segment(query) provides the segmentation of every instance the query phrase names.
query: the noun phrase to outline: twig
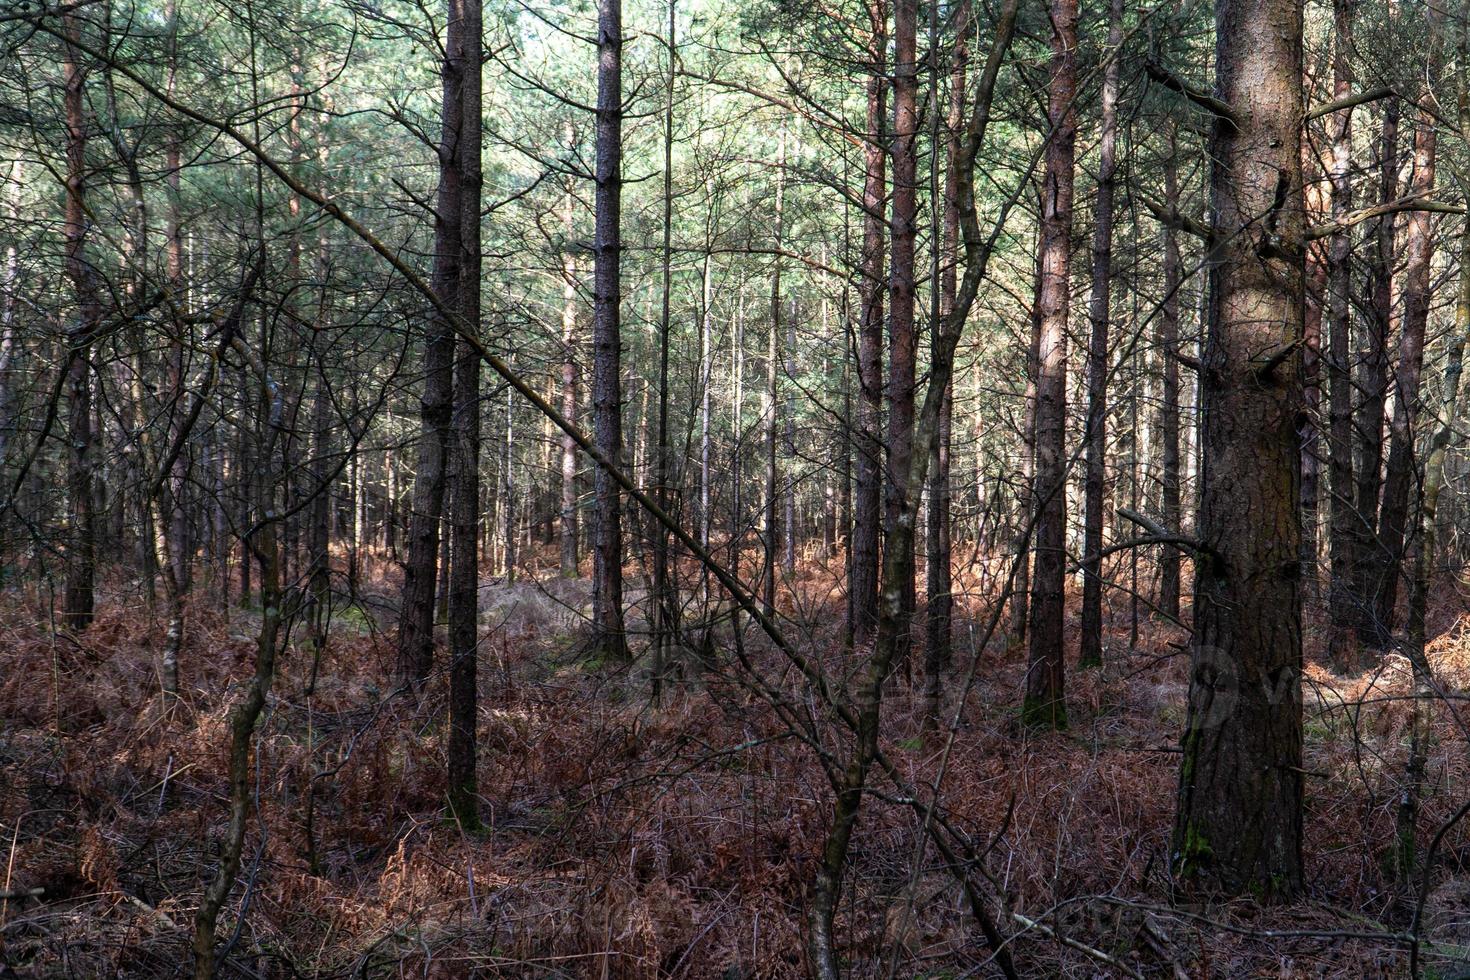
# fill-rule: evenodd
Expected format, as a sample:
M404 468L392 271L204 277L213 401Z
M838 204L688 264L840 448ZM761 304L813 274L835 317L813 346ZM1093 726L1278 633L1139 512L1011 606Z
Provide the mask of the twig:
M1110 954L1070 938L1058 934L1054 929L1016 912L1011 912L1012 918L1025 928L1035 930L1065 946L1111 966L1134 980L1144 980L1143 975Z

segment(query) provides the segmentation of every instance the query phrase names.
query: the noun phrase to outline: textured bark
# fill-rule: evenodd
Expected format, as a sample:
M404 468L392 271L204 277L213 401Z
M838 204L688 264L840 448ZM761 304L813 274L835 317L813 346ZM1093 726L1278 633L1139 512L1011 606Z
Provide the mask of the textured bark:
M917 146L918 124L917 91L917 0L894 0L894 132L891 146L893 186L890 223L891 257L889 284L889 358L887 388L887 460L884 503L885 550L896 546L899 517L910 505L903 494L920 489L905 482L914 454L915 389L917 365L915 314L915 246L917 227ZM915 587L911 573L908 581L899 584L902 591L902 610L897 626L899 662L906 663L911 647L911 630L915 601ZM905 563L912 569L912 555Z
M876 638L883 472L880 428L883 367L882 342L884 304L886 157L882 137L886 107L887 8L883 0L871 0L868 8L870 25L868 78L866 84L866 136L864 148L863 233L858 290L859 318L857 369L859 393L849 605L851 644L856 650L870 649Z
M612 464L620 465L622 453L621 336L621 270L622 104L621 54L623 41L621 0L598 0L598 85L595 145L594 313L593 334L594 357L593 402L597 449ZM604 467L596 467L594 481L597 517L594 541L594 585L593 646L603 657L623 661L629 656L624 628L622 559L621 496L616 483Z
M181 150L178 131L170 126L165 132L166 205L165 214L165 266L168 282L176 308L186 313L191 311L188 285L183 274L183 253L180 208ZM167 560L172 563L180 594L187 593L192 587L191 558L194 552L185 500L189 483L189 456L181 452L172 467L170 486L170 504ZM175 406L180 405L185 395L185 350L183 326L179 324L170 340L168 372L170 390ZM164 91L174 95L177 81L177 50L178 14L176 0L167 0L165 6L167 66ZM176 428L170 435L171 441L176 435Z
M439 559L453 401L454 334L450 323L435 311L427 323L424 356L424 385L421 400L419 444L408 531L408 557L405 565L398 638L398 669L400 682L418 684L427 678L433 667L436 590L440 575ZM460 277L461 178L457 161L462 121L463 54L446 39L445 58L442 67L441 138L439 148L439 174L435 214L435 238L431 288L444 304L452 308L457 303ZM457 27L458 18L451 15L450 22Z
M1173 848L1176 875L1227 892L1285 899L1302 888L1301 540L1300 489L1301 342L1303 325L1304 216L1300 153L1302 100L1302 0L1223 0L1216 7L1216 95L1233 109L1236 122L1217 118L1211 142L1212 290L1208 337L1203 359L1202 487L1197 531L1205 553L1197 563L1195 629Z
M1112 0L1109 10L1108 50L1112 55L1105 72L1101 109L1098 188L1096 201L1089 312L1090 328L1087 381L1088 389L1083 573L1084 579L1079 663L1088 667L1102 664L1102 590L1100 553L1103 546L1108 358L1116 154L1117 102L1121 59L1116 53L1122 42L1122 0Z
M1428 315L1431 298L1431 269L1433 258L1433 224L1429 212L1413 211L1408 215L1402 292L1403 304L1394 405L1376 543L1372 556L1374 569L1372 597L1373 645L1379 649L1387 648L1392 638L1401 564L1404 556L1412 492L1417 481L1415 427L1420 407L1420 386ZM1416 119L1414 139L1414 171L1409 195L1427 198L1434 190L1437 152L1436 122L1431 111L1423 108Z
M453 494L450 525L451 543L448 621L450 681L447 768L449 809L462 827L473 830L479 826L476 792L476 752L479 554L478 545L480 486L480 357L475 349L461 340L455 356L452 452ZM460 59L461 127L456 156L460 179L459 283L455 307L462 323L472 330L480 323L481 264L480 229L482 175L481 154L482 49L483 37L480 0L450 0L447 48ZM507 553L508 567L514 557Z
M1066 493L1065 481L1066 375L1067 329L1070 306L1070 247L1074 185L1077 1L1051 0L1052 28L1048 118L1052 133L1046 151L1039 248L1041 268L1037 301L1040 325L1037 370L1034 499L1037 510L1034 565L1031 587L1028 665L1023 706L1023 723L1063 728L1067 724L1064 691L1064 609Z

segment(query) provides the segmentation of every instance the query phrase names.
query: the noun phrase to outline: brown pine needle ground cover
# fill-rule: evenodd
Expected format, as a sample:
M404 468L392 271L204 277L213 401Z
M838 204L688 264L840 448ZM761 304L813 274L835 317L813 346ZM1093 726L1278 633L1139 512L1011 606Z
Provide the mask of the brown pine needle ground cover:
M827 820L830 791L810 745L787 731L736 669L727 625L715 630L712 652L682 656L683 677L655 708L639 671L579 662L576 651L585 583L550 580L484 589L479 769L485 831L468 836L443 818L444 679L436 676L421 698L391 697L393 651L371 616L341 608L312 692L307 637L295 630L256 742L255 805L241 873L219 931L225 975L245 977L349 976L788 977L803 975L804 897ZM984 856L980 880L1026 977L1385 977L1405 975L1414 897L1389 874L1410 718L1408 665L1394 654L1363 674L1339 678L1313 660L1305 689L1309 896L1291 907L1194 903L1171 888L1168 853L1185 685L1184 631L1143 620L1138 647L1129 649L1128 601L1114 597L1106 668L1070 675L1071 732L1031 737L1016 725L1024 652L998 640L983 652L946 761L941 801ZM51 635L41 594L8 592L0 609L0 850L5 857L0 936L8 976L176 976L188 967L188 932L206 873L211 875L225 818L226 714L251 665L253 617L249 610L191 609L182 702L163 711L153 668L164 626L123 582L82 641ZM996 976L954 878L922 840L915 812L878 781L864 808L837 930L853 976ZM1466 799L1465 689L1470 688L1470 630L1451 582L1435 612L1431 657L1440 689L1420 831L1420 853ZM1423 962L1446 977L1470 951L1470 834L1461 822L1442 835L1423 919ZM839 568L805 564L786 610L808 621L793 630L837 678L853 665L840 644ZM922 676L898 673L885 708L885 750L921 789L933 781L944 748L922 740ZM742 647L760 674L810 712L823 744L839 745L840 732L803 691L797 674L751 631ZM962 689L970 622L986 614L995 570L974 563L946 719Z

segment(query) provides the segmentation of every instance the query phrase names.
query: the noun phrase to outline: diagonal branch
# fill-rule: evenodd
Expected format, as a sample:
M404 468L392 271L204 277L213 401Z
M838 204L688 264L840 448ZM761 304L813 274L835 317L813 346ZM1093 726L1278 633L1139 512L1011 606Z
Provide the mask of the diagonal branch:
M1231 105L1186 82L1162 66L1150 60L1145 65L1146 72L1151 80L1169 89L1178 93L1235 129L1239 129L1240 120L1237 112Z

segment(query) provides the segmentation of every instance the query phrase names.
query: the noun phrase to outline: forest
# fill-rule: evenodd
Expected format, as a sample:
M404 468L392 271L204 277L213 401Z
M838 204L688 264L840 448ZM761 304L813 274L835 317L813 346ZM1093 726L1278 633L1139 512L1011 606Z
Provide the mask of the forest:
M1441 0L209 0L0 0L0 977L925 978L1470 977L1470 668L1470 412L1460 406L1470 321L1470 2Z

